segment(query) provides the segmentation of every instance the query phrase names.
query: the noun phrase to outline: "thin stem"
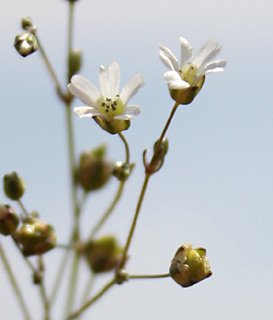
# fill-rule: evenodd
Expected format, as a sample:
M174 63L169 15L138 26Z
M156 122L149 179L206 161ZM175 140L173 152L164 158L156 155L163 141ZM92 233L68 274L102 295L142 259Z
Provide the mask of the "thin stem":
M60 97L65 101L64 99L64 95L62 91L60 83L54 70L49 60L41 43L39 38L38 37L36 33L35 34L39 46L39 50L41 54L47 68L56 86L56 89L59 96Z
M133 220L127 239L121 258L120 262L117 269L120 270L123 268L126 262L128 250L131 243L132 238L134 233L137 221L141 207L144 197L148 184L148 183L150 176L151 175L146 173L144 181L140 195L137 205L135 213Z
M16 296L18 300L25 318L27 320L31 320L31 318L28 310L23 298L23 296L17 284L17 282L13 274L11 267L9 263L2 247L0 243L0 255L4 264L4 266L5 268Z
M173 118L176 111L179 105L180 104L176 102L174 106L166 123L164 128L158 141L156 151L155 149L154 155L156 155L160 147L161 143L164 138L167 131Z
M112 202L106 211L98 222L93 229L89 238L89 241L91 241L103 225L110 215L114 209L120 198L122 194L123 188L124 190L125 181L121 181L119 185L119 187L115 196Z
M88 297L90 294L91 289L95 281L95 277L96 278L94 273L92 272L90 275L89 279L88 280L84 291L82 297L82 304L83 304L87 301Z
M14 237L12 235L12 238L17 248L20 252L24 260L27 264L33 273L33 275L36 271L35 267L33 265L29 259L24 255L21 248Z
M129 164L130 160L130 155L129 146L124 136L120 131L118 134L119 136L123 142L125 146L126 156L126 164Z
M70 61L69 57L71 53L72 49L73 30L74 14L74 1L69 1L69 10L68 35L68 48L67 46L68 57L67 62L68 60L68 67L67 80L68 84L70 82L71 68L69 61Z
M18 200L17 201L22 210L25 217L26 219L29 215L21 200L20 199Z
M166 273L164 274L147 275L128 275L128 279L148 279L163 278L170 277L170 274L168 273Z
M105 285L95 296L88 301L77 311L73 313L69 316L68 316L67 320L75 319L84 311L94 303L115 284L115 279L113 279Z

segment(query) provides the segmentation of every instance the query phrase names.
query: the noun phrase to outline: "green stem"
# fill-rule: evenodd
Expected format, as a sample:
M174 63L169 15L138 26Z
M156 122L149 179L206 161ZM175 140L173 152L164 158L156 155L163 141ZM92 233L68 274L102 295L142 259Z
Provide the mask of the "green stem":
M36 270L32 263L31 262L23 253L21 248L14 237L13 235L12 238L14 242L14 243L21 254L24 260L27 264L31 270L33 274L37 271Z
M156 155L160 147L161 143L164 138L167 131L173 118L176 111L179 105L180 104L176 102L173 108L172 109L172 110L168 119L163 130L159 139L158 140L157 147L154 153L154 155Z
M91 289L95 281L95 277L96 278L94 273L92 272L88 280L84 291L82 297L82 304L83 304L87 301L88 297L90 294Z
M121 181L119 185L119 187L115 196L112 202L106 211L98 222L93 229L89 238L89 241L91 241L103 225L110 215L114 209L120 198L122 194L123 188L124 190L125 181Z
M137 221L141 207L144 197L148 184L148 183L150 176L151 175L146 173L144 181L140 195L135 212L135 214L133 220L127 239L121 258L120 262L117 269L120 270L123 268L126 262L128 250L131 243L132 239L136 226Z
M84 311L100 298L103 294L107 292L115 283L115 279L113 279L105 285L95 296L88 301L77 311L73 313L69 316L68 316L67 320L75 319Z
M39 46L39 50L41 54L47 68L56 86L56 90L58 94L59 97L64 101L65 101L65 97L62 91L60 83L54 70L51 64L39 39L36 33L35 34Z
M4 266L5 268L16 296L18 300L25 318L26 320L30 320L31 318L28 310L23 298L23 296L17 284L17 282L13 274L11 267L9 263L2 247L0 243L0 255L4 264Z
M163 278L170 277L170 274L168 273L166 273L164 274L147 275L128 275L128 279L148 279Z
M126 156L126 164L129 164L130 160L130 155L129 146L124 136L120 131L118 134L119 136L123 142L125 146Z
M17 201L22 210L25 217L23 218L27 218L29 215L21 200L20 199L18 200Z

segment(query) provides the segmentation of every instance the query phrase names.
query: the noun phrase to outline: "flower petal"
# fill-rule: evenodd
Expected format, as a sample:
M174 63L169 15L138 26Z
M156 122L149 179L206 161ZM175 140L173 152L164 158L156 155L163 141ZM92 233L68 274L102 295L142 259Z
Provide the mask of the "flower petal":
M182 70L183 65L190 59L192 55L192 50L194 49L190 46L189 42L185 39L186 38L180 37L181 49L181 60L180 67Z
M165 65L171 70L175 70L178 71L179 69L179 64L177 59L171 51L171 50L166 47L162 45L159 45L160 50L159 53L160 58Z
M209 62L218 54L221 49L221 46L216 39L210 39L204 44L195 56L192 61L192 63L196 65L198 69L198 74L203 74L205 69L205 65Z
M218 60L220 61L215 61L207 64L205 67L205 72L206 74L211 73L224 71L224 69L226 66L226 60Z
M68 86L69 91L83 102L88 105L94 107L96 106L96 103L100 96L100 92L94 84L93 84L88 80L82 76L78 75L74 75L71 79L71 83Z
M125 120L129 120L133 118L138 115L141 111L141 108L139 106L135 105L127 105L124 110L124 113L121 115L115 117L115 119Z
M141 74L138 74L133 77L127 82L125 86L122 90L120 94L120 98L124 105L126 105L130 98L137 93L137 92L144 84L145 83L144 78Z
M99 82L101 90L102 95L106 97L111 97L111 98L115 96L119 93L120 81L120 68L117 62L116 61L112 61L109 65L107 69L105 69L104 66L100 66L99 78Z
M100 112L95 109L96 108L91 107L87 107L81 106L83 107L76 107L75 106L74 111L80 118L89 117L87 118L99 115L101 115Z
M190 87L189 83L186 83L188 82L182 80L179 74L175 71L169 71L164 74L164 75L165 80L168 82L169 88L174 89L182 89Z

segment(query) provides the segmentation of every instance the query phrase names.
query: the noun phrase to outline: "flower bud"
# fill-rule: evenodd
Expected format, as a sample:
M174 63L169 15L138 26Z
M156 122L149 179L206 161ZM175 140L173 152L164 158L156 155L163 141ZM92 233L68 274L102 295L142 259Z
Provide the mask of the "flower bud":
M102 129L110 133L111 134L115 134L119 132L127 130L130 126L131 123L130 120L121 120L113 118L114 119L108 120L107 120L103 117L98 116L94 116L93 118Z
M96 149L88 152L84 152L81 156L80 161L77 178L80 184L85 191L90 191L99 189L103 187L106 183L111 175L112 169L112 164L107 160L106 160L104 156L105 152L105 146L102 145Z
M25 184L23 180L24 179L19 178L16 172L12 172L11 174L6 174L3 179L4 185L4 189L6 196L13 200L18 200L23 196L25 189Z
M19 54L24 57L25 57L33 53L38 50L38 42L34 34L27 32L19 34L15 37L14 46Z
M56 244L56 237L55 232L53 227L45 222L35 218L28 218L24 220L24 221L22 226L16 231L15 236L16 240L22 248L22 252L27 256L38 254L39 255L44 253L54 248Z
M86 246L84 252L85 256L90 267L95 273L100 273L109 271L113 269L116 265L122 250L118 244L114 236L104 236L99 239L94 241L90 241Z
M69 79L80 70L82 62L82 55L81 51L76 49L72 49L70 52L69 57L69 62L68 60L69 66Z
M203 76L199 82L196 85L181 89L177 89L169 88L169 91L172 98L174 100L178 103L184 105L190 104L197 95L201 89L205 81L205 76Z
M22 29L26 30L30 30L28 29L31 28L33 25L30 17L26 17L22 19L21 24Z
M192 249L192 244L183 244L177 251L171 263L170 270L170 274L173 279L179 284L183 287L188 287L211 276L212 273L209 262L206 256L206 249L202 248Z
M124 163L119 161L120 162L116 162L114 165L112 173L119 181L126 181L129 176L131 172L133 167L134 167L134 164L129 165L128 163Z
M0 205L0 232L1 234L6 236L8 235L12 235L16 230L18 226L19 222L19 218L13 209L13 208L8 205Z
M152 174L160 170L164 162L165 157L168 151L169 144L168 143L168 139L164 137L159 147L158 146L159 140L157 140L154 144L154 154L150 163L145 162L146 173L147 172L151 174ZM146 151L144 152L144 156L145 158Z

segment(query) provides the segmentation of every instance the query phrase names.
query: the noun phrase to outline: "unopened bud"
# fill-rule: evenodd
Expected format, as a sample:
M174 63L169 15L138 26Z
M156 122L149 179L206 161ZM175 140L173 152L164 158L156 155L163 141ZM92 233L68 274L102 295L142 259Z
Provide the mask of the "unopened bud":
M120 255L122 249L118 244L114 236L104 236L97 240L89 242L86 246L84 252L88 263L93 272L98 273L106 272L112 270L116 265Z
M25 57L33 53L38 50L38 42L34 34L27 32L20 34L15 37L14 46L19 54L24 57Z
M170 274L173 279L179 284L183 287L188 287L205 279L211 276L212 273L209 262L206 256L206 249L202 248L192 249L192 245L188 244L183 244L177 251L171 263L170 270Z
M16 172L12 172L11 174L6 174L3 179L4 185L4 189L6 196L13 200L18 200L23 196L25 189L25 184L23 180L24 179L19 178Z
M168 140L165 136L161 141L160 146L158 146L159 142L159 140L157 140L154 144L154 154L150 163L146 163L145 165L146 169L146 172L150 173L154 173L160 170L164 162L165 157L168 151L169 145Z
M82 63L82 54L80 50L74 49L70 51L69 58L69 71L70 71L69 75L69 79L80 70Z
M83 153L81 156L80 161L77 178L79 183L86 192L99 189L103 187L106 183L111 175L112 169L112 164L104 157L105 151L105 146L103 145L96 149L88 152Z
M112 171L113 175L114 176L120 181L126 181L129 176L134 166L134 164L129 165L131 164L120 162L121 161L114 163L113 172Z
M19 224L19 218L11 206L7 205L0 205L0 232L1 234L6 236L8 235L12 235L16 230Z
M26 17L22 19L21 23L21 27L25 30L27 30L33 26L32 22L30 17Z
M16 231L15 236L16 240L22 248L22 252L27 256L34 255L38 254L39 255L44 253L54 248L56 244L56 237L55 232L53 227L45 222L35 218L29 218L25 219L23 225Z

